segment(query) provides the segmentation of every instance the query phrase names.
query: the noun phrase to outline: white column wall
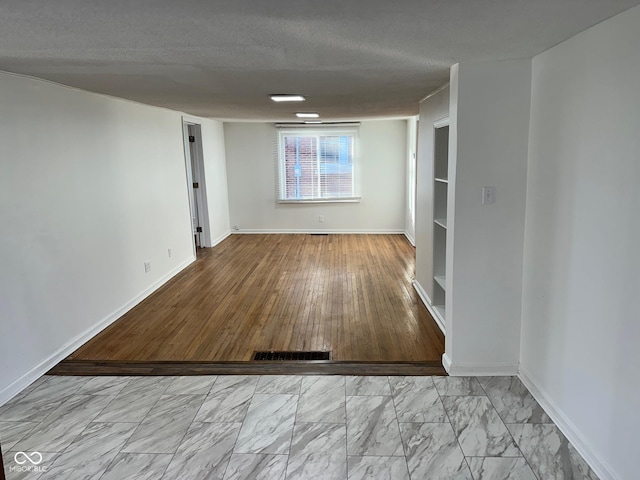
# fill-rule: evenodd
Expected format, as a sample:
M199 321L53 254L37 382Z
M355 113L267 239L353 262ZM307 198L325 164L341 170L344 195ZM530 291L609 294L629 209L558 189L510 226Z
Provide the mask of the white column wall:
M530 96L531 62L528 58L498 62L462 63L452 69L450 104L450 128L447 251L446 341L445 364L452 374L515 374L518 368L521 309L522 257L523 248ZM489 186L496 187L496 202L491 205L482 205L482 189Z
M522 376L602 479L632 480L638 478L638 432L640 428L640 324L639 313L640 281L640 95L640 7L636 7L585 31L533 59L531 126L524 257L521 366Z

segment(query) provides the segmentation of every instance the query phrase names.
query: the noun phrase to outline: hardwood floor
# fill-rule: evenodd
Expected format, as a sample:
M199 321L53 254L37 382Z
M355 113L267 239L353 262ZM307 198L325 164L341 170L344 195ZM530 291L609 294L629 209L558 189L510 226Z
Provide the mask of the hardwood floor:
M251 361L254 351L269 350L293 351L306 350L331 351L333 361L382 362L436 362L439 366L444 347L444 337L424 306L420 302L411 284L414 273L415 250L402 235L232 235L214 248L199 251L197 261L113 324L73 353L68 360L101 362L107 361L126 362L183 361L198 362Z

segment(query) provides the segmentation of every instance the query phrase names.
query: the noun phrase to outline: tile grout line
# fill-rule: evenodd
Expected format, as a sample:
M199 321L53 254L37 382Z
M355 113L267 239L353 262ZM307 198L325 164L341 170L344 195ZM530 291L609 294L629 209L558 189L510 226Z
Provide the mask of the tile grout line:
M140 426L144 420L158 403L164 394L169 388L170 383L166 385L168 386L163 391L144 417L140 422L125 422L128 423L136 423L137 427L133 429L133 430L127 439L122 445L118 451L113 457L113 458L109 463L104 471L100 476L100 478L104 477L107 472L113 463L120 454L124 454L131 453L135 455L141 455L140 453L132 452L123 452L122 450L129 442ZM166 472L169 465L173 460L174 455L175 457L175 452L171 454L171 459L167 465L162 473L162 478ZM122 389L115 396L111 401L115 400L118 395L134 380L130 379ZM110 401L94 418L94 419L98 417L111 403ZM126 423L124 422L109 422L112 423ZM175 379L170 382L174 384ZM105 422L94 422L97 423L107 423ZM179 443L182 443L183 436ZM158 455L157 453L152 455ZM178 448L180 445L178 443ZM178 450L176 447L176 451Z
M162 473L161 480L165 476L169 467L175 458L177 453L185 438L189 432L190 428L192 427L196 420L195 420L198 415L198 413L204 404L212 390L214 385L218 380L219 376L216 376L215 380L211 384L207 392L204 396L202 403L196 412L191 422L188 426L174 453L170 454L171 458L164 469ZM238 423L236 422L197 422L200 423L205 423L209 424L218 423ZM227 461L227 467L226 465L225 470L223 473L223 477L226 473L226 470L230 464ZM233 455L233 448L230 454ZM231 461L231 456L229 456L229 461ZM176 378L180 378L177 375ZM167 386L167 390L170 388ZM179 393L175 395L180 395ZM197 394L200 395L202 394ZM236 439L237 441L237 436ZM235 447L235 442L234 445ZM159 454L154 454L157 455Z
M239 428L235 438L233 446L230 451L229 458L226 464L222 473L223 480L226 476L227 471L232 458L233 457L236 444L239 437L240 432L244 423L244 419L243 418L243 422L240 423L240 428Z
M165 475L169 467L175 458L177 453L177 452L184 441L190 429L193 425L195 423L195 419L202 406L206 400L208 394L209 393L205 394L202 402L200 406L196 412L191 422L187 427L184 434L178 443L176 448L174 452L171 454L171 458L169 462L167 464L161 475L160 479L164 478ZM216 379L212 384L210 389L208 390L210 391L217 378ZM141 421L140 426L142 423ZM167 389L169 388L168 386Z
M109 404L115 399L115 395L112 400L107 403L104 408L93 417L87 424L71 441L61 452L56 452L57 455L50 466L54 467L57 462L86 430L90 427L94 420L104 409ZM73 396L77 395L77 393L73 393L66 398L60 405L60 406L53 411L41 422L43 422L59 408L65 403ZM97 397L101 397L98 395L87 395L85 396ZM37 477L39 479L44 475L44 471L42 474ZM88 379L87 381L84 383L88 383ZM78 390L79 391L81 387L79 387ZM16 443L14 446L18 444Z
M530 470L536 479L540 480L538 476L535 471L530 464L529 461L522 451L519 444L515 440L511 432L507 427L507 424L489 396L487 390L477 377L475 377L480 386L484 392L492 407L495 410L506 429L511 439L525 461ZM527 425L526 424L516 424L519 425ZM502 458L508 458L507 456ZM516 458L515 456L510 458ZM490 378L495 378L493 377L487 377Z
M231 460L234 454L238 439L243 427L250 407L253 401L254 395L260 380L260 376L256 375L257 378L249 402L249 404L240 424L235 440L231 449L231 453L228 461L224 469L222 477L223 478L225 477ZM247 375L243 377L253 377L255 375ZM220 376L218 376L214 384L218 382ZM230 421L225 423L231 423ZM232 423L238 423L237 421ZM211 388L213 389L213 384Z
M287 457L287 463L285 469L285 480L286 480L288 474L289 466L289 462L291 458L291 448L293 443L293 439L296 426L298 424L297 419L297 414L299 406L300 396L302 384L302 377L300 377L300 386L298 392L296 403L296 410L293 417L294 421L293 427L291 433L288 452Z
M347 405L347 376L341 376L343 380L344 390L344 415L345 423L344 421L345 427L345 446L346 476L347 480L348 480L349 476L349 444L348 438L349 438L348 434L349 428L348 428Z
M56 461L58 461L62 456L76 441L87 429L93 422L94 424L93 420L101 413L97 413L87 424L71 441L61 452L57 452L58 456L54 460L52 463L52 466L55 466ZM69 396L66 400L62 402L61 406L68 401L71 397L77 395L75 393ZM93 397L100 397L95 395L90 395ZM55 412L54 410L49 416ZM41 475L37 478L39 478L43 475ZM107 405L110 403L108 401Z
M402 436L402 432L400 428L400 423L398 417L397 408L395 402L395 396L391 384L389 376L387 376L387 382L389 386L393 405L396 418L396 422L398 426L398 430L400 437L400 441L403 453L403 457L405 461L405 465L409 479L411 479L411 473L409 470L407 454ZM432 381L433 385L433 381L430 376L429 377Z
M171 457L170 461L169 461L162 472L160 479L163 479L165 476L170 465L173 461L175 457L176 454L174 453ZM176 451L177 453L177 450Z
M200 412L202 408L206 402L213 388L218 381L220 377L221 376L216 376L216 378L213 382L200 407L196 413L195 417L194 418L194 422ZM199 422L202 423L204 422Z
M94 418L94 419L99 417L109 406L109 405L115 401L118 396L122 393L127 386L133 382L133 378L132 377L123 388L116 394ZM110 423L108 422L100 422L103 423ZM109 422L112 423L119 423L117 422ZM137 423L135 422L128 422L131 423Z
M437 392L444 409L448 422L453 432L456 439L456 442L463 456L464 461L467 468L471 477L475 480L475 476L471 470L467 457L464 451L460 442L459 437L454 426L448 411L444 404L443 397L440 393L436 387L436 392ZM457 396L466 396L464 395L454 395Z
M36 424L27 432L22 435L10 448L14 448L19 443L25 439L43 423L48 418L74 395L75 395L75 392L68 395L65 399L61 401L59 405L55 408L47 415L38 422L32 422ZM50 383L53 377L51 378L47 378L39 385L35 387L32 391L28 393L23 397L16 401L16 404L23 401L30 395L49 383ZM56 453L61 456L62 452L46 452L49 453ZM4 407L13 400L12 398L9 402L8 402L1 406ZM28 423L25 421L19 421L18 423ZM77 388L80 390L81 386ZM18 392L17 398L20 394ZM78 437L74 437L74 441L75 439ZM82 433L81 431L79 435ZM51 463L55 463L55 461Z
M35 430L42 422L41 420L41 422L37 422L32 428L21 436L20 436L18 440L12 444L11 449L13 449L17 444L23 440ZM15 422L18 423L28 423L26 422ZM6 450L9 451L13 451L11 450ZM3 453L5 453L4 450Z
M78 387L78 389L69 394L48 414L39 421L31 430L31 431L21 436L19 440L15 442L12 448L27 437L32 432L43 423L57 410L73 396L77 394L76 393L82 387ZM41 385L39 385L30 392L23 397L16 401L16 404L24 400L31 395L46 385L53 382L53 376L44 380ZM1 406L4 407L13 400L12 398L9 402L8 402ZM20 393L14 397L14 398L18 397ZM89 382L87 380L85 383Z
M149 415L149 414L158 403L164 394L164 392L169 388L169 382L167 385L158 396L158 397L151 407L147 412L141 421L136 424L139 425L135 428L130 436L122 447L124 449L138 429L142 425L144 421ZM122 452L122 448L118 453L128 453L126 452ZM130 453L143 453L141 452L127 452ZM108 422L111 423L120 423L118 422ZM98 415L93 418L98 418L99 414ZM115 400L115 398L111 401ZM105 405L105 409L107 408ZM177 452L177 447L176 450Z

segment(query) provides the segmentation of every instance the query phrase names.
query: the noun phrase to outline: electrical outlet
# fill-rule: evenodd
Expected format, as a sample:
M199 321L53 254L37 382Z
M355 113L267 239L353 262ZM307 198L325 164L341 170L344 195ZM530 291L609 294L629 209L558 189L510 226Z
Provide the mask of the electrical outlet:
M496 200L496 191L495 187L483 187L482 192L482 204L485 205L494 204Z
M237 224L233 226L234 230L238 231L240 228L241 227Z
M170 258L172 256L172 252L171 248L168 248L168 257Z
M325 219L323 215L319 215L319 221L320 223L324 223Z
M149 273L151 269L151 265L150 262L144 262L144 265L145 273Z

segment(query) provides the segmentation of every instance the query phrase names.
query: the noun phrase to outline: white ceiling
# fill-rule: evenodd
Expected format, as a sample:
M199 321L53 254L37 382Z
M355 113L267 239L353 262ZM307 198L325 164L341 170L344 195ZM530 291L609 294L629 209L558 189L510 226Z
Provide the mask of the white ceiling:
M318 111L324 119L346 119L417 114L418 100L448 80L448 67L459 61L530 57L611 16L639 4L638 0L205 0L2 0L0 7L0 70L30 75L71 86L208 117L289 121L297 109ZM267 98L269 93L302 93L309 99L302 105L274 104Z

